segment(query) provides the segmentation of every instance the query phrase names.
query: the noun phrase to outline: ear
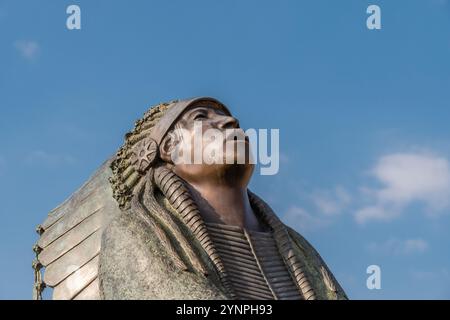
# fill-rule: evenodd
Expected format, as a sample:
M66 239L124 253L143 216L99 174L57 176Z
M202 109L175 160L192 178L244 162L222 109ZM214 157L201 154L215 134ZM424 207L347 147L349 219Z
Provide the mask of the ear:
M169 163L173 163L171 156L172 152L174 149L177 143L177 139L175 133L172 131L168 132L160 144L159 149L159 153L160 157L164 162Z

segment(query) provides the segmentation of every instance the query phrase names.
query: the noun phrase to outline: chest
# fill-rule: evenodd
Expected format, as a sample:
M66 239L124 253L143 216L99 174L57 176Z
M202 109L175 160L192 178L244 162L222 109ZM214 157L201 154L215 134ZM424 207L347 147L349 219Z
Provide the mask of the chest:
M282 258L279 253L274 238L270 232L264 232L248 231L238 227L219 224L213 224L209 223L207 226L209 233L216 249L224 265L226 273L235 293L239 299L301 299L298 289Z

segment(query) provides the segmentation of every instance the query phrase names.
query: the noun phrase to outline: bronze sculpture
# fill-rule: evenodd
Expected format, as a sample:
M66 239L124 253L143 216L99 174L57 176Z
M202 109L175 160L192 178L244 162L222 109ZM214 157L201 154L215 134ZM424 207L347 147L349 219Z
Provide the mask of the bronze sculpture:
M39 299L44 286L53 287L53 299L346 299L346 295L317 252L302 236L282 223L265 202L247 189L253 168L251 163L186 164L173 162L174 148L181 148L184 153L189 152L185 139L189 139L195 121L201 121L203 128L226 129L239 129L239 123L222 103L212 98L196 98L157 105L146 112L143 118L137 121L134 130L126 135L125 144L91 177L89 181L60 206L53 210L43 224L38 227L40 238L34 248L36 253L34 298ZM177 127L188 131L188 137L179 137ZM44 280L41 279L41 267L45 267ZM245 158L249 157L246 147Z

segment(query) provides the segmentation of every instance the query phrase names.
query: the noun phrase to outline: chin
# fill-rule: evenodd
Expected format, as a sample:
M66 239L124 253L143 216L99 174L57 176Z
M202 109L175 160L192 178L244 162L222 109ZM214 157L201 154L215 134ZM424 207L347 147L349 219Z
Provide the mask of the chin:
M249 163L239 164L235 162L234 164L227 164L223 165L223 170L226 171L230 172L231 171L235 172L235 174L240 176L244 178L244 177L248 176L250 178L253 172L255 166L254 165Z

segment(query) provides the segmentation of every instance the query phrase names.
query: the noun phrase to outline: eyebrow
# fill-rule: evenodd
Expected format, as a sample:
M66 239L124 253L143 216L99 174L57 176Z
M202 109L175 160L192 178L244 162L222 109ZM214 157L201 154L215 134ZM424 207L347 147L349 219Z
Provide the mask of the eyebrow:
M206 113L211 110L212 110L216 113L221 115L225 115L225 113L221 110L213 106L196 106L191 110L189 111L189 115L187 116L191 117L198 112Z

